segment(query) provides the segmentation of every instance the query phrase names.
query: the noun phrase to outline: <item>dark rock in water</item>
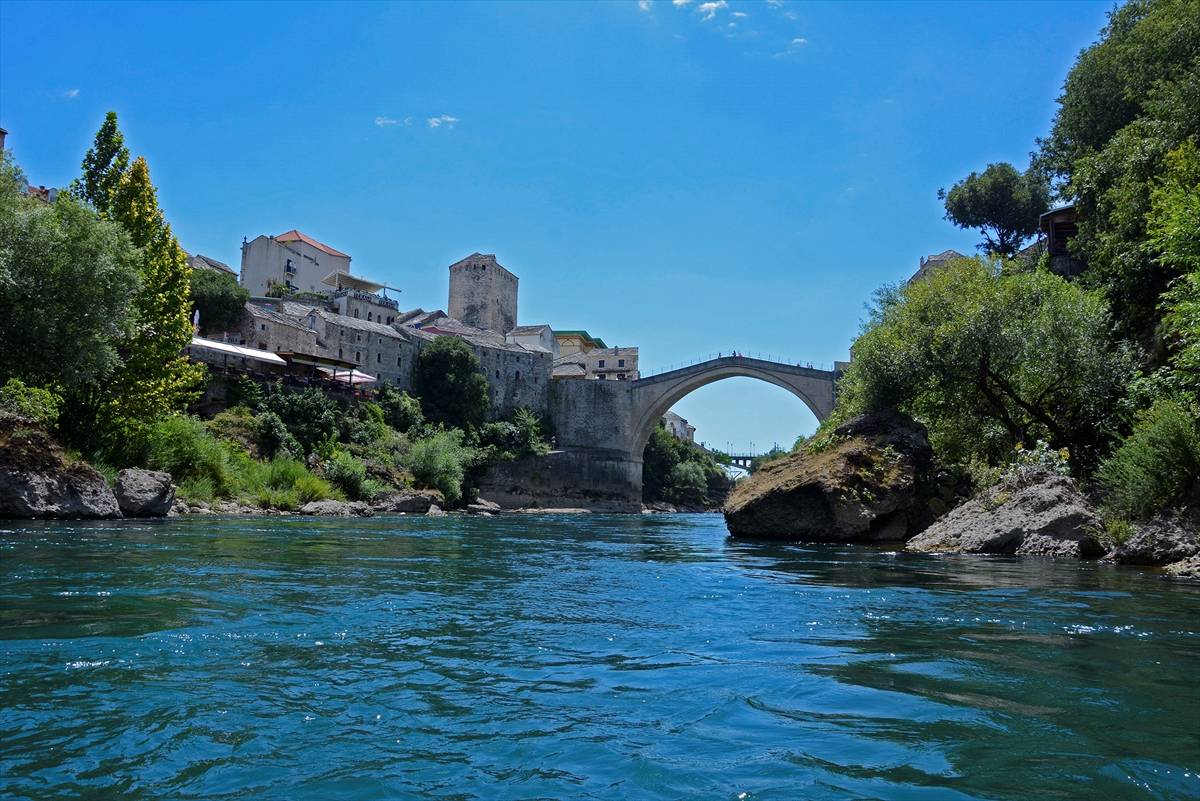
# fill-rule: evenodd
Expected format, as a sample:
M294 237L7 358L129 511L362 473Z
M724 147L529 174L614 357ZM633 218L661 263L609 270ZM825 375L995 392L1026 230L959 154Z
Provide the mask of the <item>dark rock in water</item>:
M169 473L134 469L124 469L119 472L115 485L115 494L122 513L127 517L165 516L169 514L173 506L176 487L172 483L172 477Z
M435 517L445 516L448 514L443 511L440 507L436 505L431 506L427 512L426 511L426 516Z
M1034 471L990 489L950 512L908 543L905 550L922 552L1008 554L1084 558L1098 557L1105 551L1093 535L1101 522L1071 478L1044 471Z
M1200 553L1200 545L1195 534L1180 526L1174 516L1168 512L1139 525L1137 533L1105 555L1105 560L1129 565L1160 566L1181 561Z
M665 501L657 501L643 506L642 513L655 514L675 514L678 510L675 506Z
M931 465L933 455L925 426L898 412L888 411L858 416L834 430L840 440L823 453L812 454L802 450L770 463L734 488L723 512L732 536L813 541L872 542L881 541L903 541L929 522L928 504L916 494L917 473Z
M442 502L440 493L425 491L402 490L382 493L373 500L372 507L376 514L398 514L403 513L426 514L433 505Z
M0 518L122 518L115 495L102 474L84 462L69 462L61 448L32 422L16 416L0 417Z
M357 501L347 502L332 500L325 500L321 501L314 501L304 505L297 510L298 514L320 516L348 516L369 517L374 515L372 508L365 503Z

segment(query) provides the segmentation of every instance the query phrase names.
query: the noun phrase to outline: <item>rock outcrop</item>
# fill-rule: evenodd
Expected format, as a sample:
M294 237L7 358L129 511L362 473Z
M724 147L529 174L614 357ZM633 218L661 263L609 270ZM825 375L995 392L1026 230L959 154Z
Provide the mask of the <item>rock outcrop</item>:
M117 501L123 515L127 517L155 517L168 515L173 507L176 487L172 483L172 477L169 473L135 469L124 469L119 472L114 488Z
M1096 558L1105 552L1093 534L1101 526L1099 518L1070 478L1045 471L1034 471L987 490L953 510L906 544L906 551L945 553L975 553L1087 558Z
M0 518L118 518L122 516L116 497L102 474L86 463L69 461L60 447L30 421L14 416L0 417Z
M300 507L296 512L302 515L325 516L345 516L368 517L373 516L374 512L370 506L365 503L357 501L347 502L332 500L312 501Z
M733 490L723 512L732 536L820 542L854 542L903 541L929 522L928 503L917 496L917 476L932 465L933 453L925 426L898 412L887 411L858 416L835 429L835 443L823 452L815 454L802 450L768 464Z
M1178 577L1185 578L1200 579L1200 555L1195 555L1186 559L1170 564L1165 567L1165 571L1170 574Z
M1139 525L1137 533L1105 555L1104 559L1122 564L1148 566L1162 566L1181 561L1200 553L1196 535L1184 529L1170 512Z
M466 510L468 514L487 516L491 516L501 512L501 508L498 504L478 497L475 501L467 505Z
M383 492L372 501L372 508L376 514L426 514L433 505L442 503L441 493L427 491L399 490L395 491Z

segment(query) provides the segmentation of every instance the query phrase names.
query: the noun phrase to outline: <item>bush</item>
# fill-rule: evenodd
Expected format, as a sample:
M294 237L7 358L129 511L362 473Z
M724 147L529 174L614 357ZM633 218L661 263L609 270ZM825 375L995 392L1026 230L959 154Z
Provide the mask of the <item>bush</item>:
M253 455L259 451L260 424L248 408L240 406L226 409L204 424L218 440L235 444Z
M273 412L284 422L288 430L296 439L305 453L311 452L314 446L327 436L337 436L337 421L340 410L337 404L313 386L299 393L283 389L281 382L268 386L259 407L260 412Z
M260 384L246 377L242 376L227 383L226 400L229 407L243 406L249 409L256 409L263 400L263 392Z
M1102 510L1107 518L1147 519L1155 516L1171 502L1179 500L1200 477L1200 410L1194 405L1175 400L1162 400L1140 415L1131 437L1102 464L1097 474L1097 480L1103 494Z
M199 419L191 416L175 415L162 419L151 427L149 439L150 451L147 460L148 467L170 473L175 480L181 484L189 479L210 481L215 494L226 497L231 491L233 477L228 453Z
M419 401L404 392L400 392L385 383L377 392L377 402L383 413L385 423L396 431L403 433L408 432L414 428L420 428L424 423L424 418Z
M365 463L346 452L338 452L333 458L325 462L325 471L330 481L339 488L352 500L369 501L383 489L379 483L367 477Z
M699 501L703 499L707 490L707 476L702 466L694 462L681 462L673 467L670 474L671 485L680 496Z
M54 392L44 389L27 386L17 378L10 378L0 390L0 410L5 411L31 419L48 429L53 428L57 422L62 404L62 398Z
M431 423L464 430L474 430L481 424L490 404L489 384L481 371L481 361L464 340L452 336L440 336L421 351L413 375L415 387L424 416Z
M306 474L295 479L294 488L298 495L299 503L303 505L312 502L333 498L338 494L330 483L310 473Z
M460 429L443 430L413 444L405 458L405 463L421 485L439 490L448 504L456 503L462 496L462 485L468 466L472 463L474 456L470 449L463 446L464 434Z
M263 455L270 456L281 453L296 456L303 455L304 450L298 441L291 433L277 413L266 411L259 414L255 419L257 427L257 438L259 447Z

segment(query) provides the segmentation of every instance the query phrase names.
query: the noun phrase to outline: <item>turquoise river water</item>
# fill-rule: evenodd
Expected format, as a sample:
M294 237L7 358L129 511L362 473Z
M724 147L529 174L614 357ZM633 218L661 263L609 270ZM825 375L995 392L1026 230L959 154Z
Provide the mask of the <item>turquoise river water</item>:
M865 547L799 546L730 540L719 516L531 516L364 519L250 518L87 523L0 523L0 798L125 799L558 799L1167 799L1200 798L1200 586L1147 570L1056 560L910 555Z

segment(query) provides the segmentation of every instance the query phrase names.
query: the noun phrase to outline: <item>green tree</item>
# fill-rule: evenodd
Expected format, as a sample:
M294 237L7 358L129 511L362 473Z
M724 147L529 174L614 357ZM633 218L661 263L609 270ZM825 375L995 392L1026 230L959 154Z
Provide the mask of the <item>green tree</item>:
M240 285L234 276L212 270L201 269L192 271L190 278L190 296L193 311L200 311L199 323L202 330L208 332L222 332L236 329L240 324L244 311L244 307L250 296L249 291Z
M313 448L324 439L336 437L338 428L338 420L341 411L336 403L315 387L310 387L302 392L294 392L283 388L281 383L267 386L258 408L259 412L271 412L284 422L288 430L300 444L305 453L312 452Z
M419 428L424 425L424 418L419 401L411 397L405 392L399 391L385 383L380 386L375 400L383 411L385 423L392 428L401 433L406 433L415 428Z
M1131 356L1109 346L1110 317L1103 297L1046 272L1003 275L1001 260L976 258L955 261L925 280L903 288L885 288L876 294L877 304L854 346L854 357L840 384L838 418L892 407L927 421L936 451L947 461L964 461L976 455L996 464L1009 460L1016 444L1031 446L1040 438L1070 451L1073 465L1086 471L1094 465L1111 435L1109 414L1133 372Z
M1024 242L1037 233L1040 215L1049 209L1049 185L1040 173L1032 168L1021 174L1010 163L990 164L982 174L972 173L949 190L939 189L938 196L944 203L947 219L962 229L979 229L985 240L977 246L989 254L1014 257Z
M64 193L52 206L24 197L20 191L20 172L4 152L0 185L0 383L15 377L30 385L72 388L108 379L121 363L115 343L126 333L130 296L138 286L137 269L139 255L121 226L98 219L92 211Z
M101 128L97 133L93 146L86 155L83 162L83 176L73 182L70 188L72 194L79 199L89 203L103 215L109 216L111 204L121 178L129 168L130 153L124 144L124 138L118 127L116 111L109 111Z
M488 382L482 373L480 359L462 339L451 336L440 336L421 351L414 372L414 387L425 417L432 424L472 431L478 428L490 406Z
M1076 256L1090 267L1083 280L1107 291L1119 335L1137 339L1147 351L1152 350L1161 294L1179 274L1178 268L1144 247L1153 192L1169 168L1168 154L1200 131L1200 0L1131 0L1113 11L1099 41L1082 52L1067 78L1049 137L1039 141L1038 166L1060 183L1062 197L1076 204L1079 231L1071 246Z
M111 202L110 217L125 228L135 245L142 249L141 284L132 301L133 334L121 344L126 358L114 377L113 392L108 411L117 432L146 425L165 413L181 410L199 395L197 390L203 378L203 367L191 364L183 353L192 336L189 293L191 270L181 247L163 218L145 159L139 156L121 177Z

